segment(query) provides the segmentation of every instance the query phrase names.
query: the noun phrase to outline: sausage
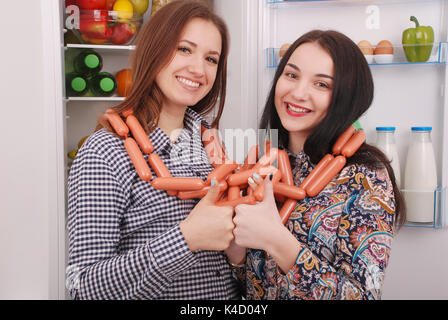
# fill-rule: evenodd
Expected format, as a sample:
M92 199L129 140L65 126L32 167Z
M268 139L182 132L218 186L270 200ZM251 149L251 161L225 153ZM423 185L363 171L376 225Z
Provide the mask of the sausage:
M329 162L327 166L321 171L319 175L315 176L312 182L309 183L305 190L309 197L313 197L320 193L325 187L342 169L346 163L346 158L343 156L337 156Z
M328 154L324 156L310 173L304 180L301 184L300 187L305 190L306 190L308 185L314 180L316 176L320 175L320 173L327 165L330 161L334 159L334 155Z
M202 140L211 164L215 167L220 164L225 163L227 158L226 155L225 150L219 138L219 131L213 128L212 129L208 129L201 125Z
M133 115L129 115L126 120L126 123L131 131L135 139L139 145L142 151L147 154L151 154L153 150L153 146L148 136L140 124L137 118Z
M129 137L125 139L124 144L126 150L140 178L145 181L149 182L152 177L151 171L142 153L141 152L137 143L133 138Z
M228 175L234 171L239 165L234 162L229 164L225 163L218 165L215 169L211 171L207 177L207 183L211 183L211 179L215 179L216 181L220 181L227 177L227 175Z
M184 199L200 198L204 197L207 194L208 190L212 187L209 185L204 186L201 190L191 191L178 191L177 196L181 199L186 200ZM224 181L222 181L218 183L220 194L218 197L219 200L222 195L222 194L227 188L227 183Z
M152 184L155 189L160 190L172 190L187 191L191 191L200 190L206 186L205 182L199 178L175 177L157 177L152 180Z
M240 188L237 186L233 186L228 188L228 194L227 192L228 198L228 200L234 200L240 198Z
M261 157L255 165L254 168L258 168L270 165L277 159L278 153L278 149L276 148L270 148L267 153Z
M274 193L279 194L291 199L300 200L304 199L306 197L306 193L305 190L300 187L299 187L292 185L288 185L284 183L279 182L274 185L273 186Z
M279 150L278 153L278 165L279 169L281 172L281 181L286 184L289 185L293 185L294 183L293 178L292 171L288 154L285 150Z
M263 201L264 197L264 181L257 186L257 187L254 192L255 199L258 201ZM282 176L282 174L280 170L276 169L276 170L273 176L272 181L273 185L277 184L280 180Z
M248 178L258 171L254 168L249 170L241 171L237 172L228 176L227 181L227 182L229 185L230 186L238 186L247 183Z
M216 202L215 206L228 206L235 207L238 205L243 204L247 204L252 205L257 204L253 195L249 195L247 196L241 197L237 199L233 200L221 201Z
M104 115L105 117L108 121L117 134L122 137L126 137L129 133L129 129L126 125L125 123L119 115L112 109L108 109L105 113Z
M281 209L279 213L281 220L284 226L286 224L291 214L298 202L297 200L289 199L287 200L286 200Z
M366 135L364 131L363 130L359 130L355 132L355 133L347 142L343 147L341 152L343 156L348 157L346 158L353 156L360 147L364 142L366 139Z
M245 170L250 169L254 167L258 160L259 145L255 145L251 147L247 155L242 168L243 169Z
M352 136L353 135L355 131L355 127L352 125L350 125L349 128L346 129L336 141L333 147L332 151L334 155L338 155L341 154L342 148Z
M158 177L172 177L170 172L161 159L158 154L154 153L150 153L148 159L148 161L151 167L154 171ZM177 192L172 190L167 192L169 195L174 196L178 193Z

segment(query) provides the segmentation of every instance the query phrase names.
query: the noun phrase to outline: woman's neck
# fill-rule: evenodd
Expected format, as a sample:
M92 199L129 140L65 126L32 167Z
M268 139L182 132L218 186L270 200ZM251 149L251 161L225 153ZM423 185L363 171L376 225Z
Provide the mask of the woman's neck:
M160 113L159 120L157 125L161 130L165 132L172 142L175 142L180 134L180 133L184 126L183 122L186 110L187 107L169 107L163 106Z
M306 140L308 135L301 132L290 132L289 135L289 143L288 148L294 155L298 154L302 149L303 151L304 144Z

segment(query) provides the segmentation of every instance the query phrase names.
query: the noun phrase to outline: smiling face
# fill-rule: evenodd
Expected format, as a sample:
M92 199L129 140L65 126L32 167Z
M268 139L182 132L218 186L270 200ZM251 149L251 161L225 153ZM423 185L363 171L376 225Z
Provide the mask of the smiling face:
M331 56L321 46L316 43L309 42L301 45L293 52L276 84L275 95L275 106L283 127L289 132L290 138L297 136L304 140L327 114L332 97L334 73L334 65Z
M209 93L214 84L217 73L221 50L221 34L213 23L199 18L194 18L187 23L179 39L176 50L172 59L159 73L156 78L156 82L164 95L163 108L181 107L192 106L196 104Z

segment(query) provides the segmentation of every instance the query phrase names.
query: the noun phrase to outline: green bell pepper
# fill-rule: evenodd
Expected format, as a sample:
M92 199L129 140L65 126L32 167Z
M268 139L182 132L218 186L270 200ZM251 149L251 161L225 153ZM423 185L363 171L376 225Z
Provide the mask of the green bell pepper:
M409 28L404 31L402 37L402 42L406 57L409 62L423 62L427 61L430 57L433 46L434 38L434 32L432 26L420 26L418 21L415 16L411 16L409 21L412 21L416 24L416 28Z

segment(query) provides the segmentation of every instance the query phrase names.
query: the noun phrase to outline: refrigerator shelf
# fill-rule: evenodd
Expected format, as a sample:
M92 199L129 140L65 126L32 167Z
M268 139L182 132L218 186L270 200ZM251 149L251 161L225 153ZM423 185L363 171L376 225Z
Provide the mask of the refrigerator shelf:
M130 45L126 46L120 45L106 45L84 44L68 44L63 48L66 50L71 49L69 48L76 49L91 49L95 50L100 53L104 54L105 53L109 53L125 55L129 55L129 52L135 50L135 45Z
M120 102L125 100L125 97L114 96L110 97L69 97L65 100L69 102L72 101L89 101L93 102L98 101L102 101L111 102L118 101Z
M312 7L321 6L354 6L377 5L387 5L407 3L426 2L436 1L434 0L266 0L266 4L271 8L284 8L292 6Z
M406 221L403 227L426 228L439 229L444 227L444 222L443 220L445 216L444 211L447 194L447 187L443 188L439 186L436 190L406 190L402 189L401 191L405 200L407 195L411 197L417 194L423 195L426 194L433 194L434 199L433 222L416 222Z
M447 60L448 42L440 42L438 43L434 43L429 60L425 62L408 62L406 58L404 50L402 45L394 45L393 48L394 54L387 59L385 59L384 55L381 55L382 60L376 59L375 60L375 56L365 56L370 66L397 65L416 65L441 64L445 64ZM266 48L266 68L277 68L279 64L281 58L279 54L281 48Z

